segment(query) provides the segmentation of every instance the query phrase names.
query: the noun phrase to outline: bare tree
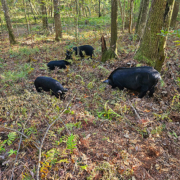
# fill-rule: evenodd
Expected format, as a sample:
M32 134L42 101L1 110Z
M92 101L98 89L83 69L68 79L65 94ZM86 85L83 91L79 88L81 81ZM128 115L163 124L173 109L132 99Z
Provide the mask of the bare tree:
M101 0L99 0L99 17L101 17L101 10L100 6L101 4Z
M174 27L172 28L176 27L177 18L179 10L179 6L180 2L176 1L175 2L173 11L172 16L170 27Z
M30 33L30 29L29 24L27 17L26 13L27 15L26 10L26 4L25 0L23 0L24 9L26 22L27 26L28 35Z
M117 53L117 0L111 0L111 39L110 47L107 51L107 47L102 47L102 50L103 48L102 55L101 61L104 62L108 60L109 59L114 58ZM103 46L103 43L105 46L104 38L100 39L102 40L102 45Z
M139 38L141 39L142 36L144 31L145 25L147 20L148 10L149 4L149 0L141 0L141 2L139 12L138 19L137 21L135 31L137 35L138 33Z
M134 0L130 0L130 11L129 24L129 33L131 33L132 26L132 22L133 18L132 19L133 14Z
M121 0L119 0L119 7L121 15L122 23L122 32L124 32L124 26L125 20L124 22L125 18L125 0L124 1L124 6L122 6Z
M40 4L41 3L42 18L43 28L44 29L48 29L48 23L47 12L46 5L44 0L41 0Z
M59 41L59 38L62 38L62 30L61 26L60 11L59 4L59 0L53 0L54 4L54 13L55 27L56 36L55 39L57 41Z
M7 5L6 0L1 0L2 5L3 9L6 22L9 34L9 38L10 44L15 44L18 42L16 42L13 30L11 23L10 17L9 14L9 10Z

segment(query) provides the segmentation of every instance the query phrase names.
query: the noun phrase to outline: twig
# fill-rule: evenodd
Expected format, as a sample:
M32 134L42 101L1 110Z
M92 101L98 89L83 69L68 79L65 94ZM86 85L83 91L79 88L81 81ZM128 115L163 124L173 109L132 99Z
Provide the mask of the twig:
M134 107L133 106L129 100L128 101L130 105L134 111L139 120L141 121L141 118Z
M12 171L11 178L11 180L13 180L13 178L15 166L19 152L22 140L22 134L20 137L20 140L17 153L16 156L16 157Z
M3 126L0 125L0 127L13 131L18 133L19 134L20 134L24 137L28 139L30 138L24 134L20 132L15 129ZM37 143L35 141L31 140L33 144L34 144L37 149L38 149L40 148L36 145Z
M39 148L39 158L37 168L37 174L36 179L39 180L39 172L40 168L41 154L42 149L44 141L49 130L53 124L59 120L62 120L60 118L62 114L66 111L73 98L74 98L76 94L75 94L71 100L69 102L66 107L61 113L58 118L53 121L48 127L44 135Z

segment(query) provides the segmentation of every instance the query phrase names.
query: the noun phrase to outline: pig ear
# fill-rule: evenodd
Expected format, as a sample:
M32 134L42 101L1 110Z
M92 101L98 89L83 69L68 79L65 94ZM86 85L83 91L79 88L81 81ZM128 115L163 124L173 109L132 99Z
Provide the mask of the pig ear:
M104 81L102 82L104 83L108 83L109 85L109 79L108 79Z
M57 90L59 91L57 92L61 94L63 92L61 90Z

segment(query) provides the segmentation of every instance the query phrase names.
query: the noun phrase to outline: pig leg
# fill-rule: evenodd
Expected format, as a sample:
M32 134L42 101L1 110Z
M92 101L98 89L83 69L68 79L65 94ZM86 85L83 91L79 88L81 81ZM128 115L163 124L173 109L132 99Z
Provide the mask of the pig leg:
M146 86L142 86L141 89L140 93L138 97L139 98L143 98L146 94L148 90L148 87Z
M55 91L57 90L50 90L51 94L51 95L55 95L57 99L58 98L60 97L60 94Z
M41 89L43 89L38 87L38 86L35 86L35 87L37 91L37 92L41 92Z
M154 86L150 89L149 96L150 97L152 97L154 92L155 91Z

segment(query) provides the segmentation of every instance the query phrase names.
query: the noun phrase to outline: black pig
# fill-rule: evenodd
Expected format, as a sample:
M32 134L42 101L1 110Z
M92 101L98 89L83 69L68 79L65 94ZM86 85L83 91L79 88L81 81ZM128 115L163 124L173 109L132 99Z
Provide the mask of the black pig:
M34 82L34 84L36 88L37 92L41 92L41 90L48 91L52 91L52 95L55 95L58 99L60 95L61 99L65 91L66 93L67 91L67 89L64 89L62 85L56 80L52 78L48 77L40 76L39 78L38 76Z
M66 65L71 65L71 63L67 61L63 60L58 60L60 61L51 61L46 65L48 66L50 70L54 70L56 66L57 67L60 69L66 69Z
M78 54L79 51L80 58L81 56L83 59L84 56L82 52L82 51L86 51L85 52L86 55L91 57L92 59L92 56L94 49L92 46L88 45L82 45L84 46L79 46L78 49L78 51L77 53L77 47L74 47L73 50L74 50L76 55ZM72 59L72 55L71 57L72 53L73 52L67 51L66 51L66 59Z
M151 67L145 66L141 67L125 68L118 68L111 73L108 79L103 82L106 83L107 83L113 87L111 88L115 88L117 87L121 90L123 90L125 88L132 90L139 91L140 93L138 97L140 98L144 97L147 91L151 91L149 93L150 98L152 96L154 92L154 88L159 80L161 79L161 77L158 71L157 71Z

